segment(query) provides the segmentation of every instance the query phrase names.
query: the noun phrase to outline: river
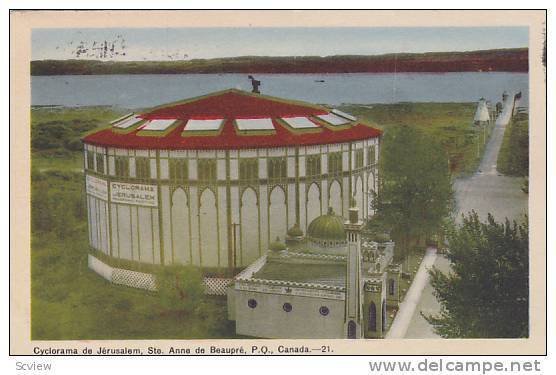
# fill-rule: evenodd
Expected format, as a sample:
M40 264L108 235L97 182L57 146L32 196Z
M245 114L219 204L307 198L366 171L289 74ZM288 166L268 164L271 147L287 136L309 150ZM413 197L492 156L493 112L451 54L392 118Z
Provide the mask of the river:
M261 90L263 94L324 104L337 105L344 103L362 104L408 102L474 102L483 97L493 102L501 101L502 91L523 92L522 105L528 104L528 73L485 72L481 73L465 72L463 73L361 73L339 74L261 74L254 77L262 82ZM250 90L250 83L245 74L180 74L178 75L103 75L35 76L31 77L32 105L90 106L109 105L125 108L145 108L229 88Z

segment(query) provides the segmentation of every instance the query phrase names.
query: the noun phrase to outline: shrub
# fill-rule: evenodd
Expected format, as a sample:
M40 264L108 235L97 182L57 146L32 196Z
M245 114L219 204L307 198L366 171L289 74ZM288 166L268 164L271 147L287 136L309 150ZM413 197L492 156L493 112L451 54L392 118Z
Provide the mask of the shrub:
M203 291L202 276L200 270L194 267L184 266L168 266L161 269L157 275L157 282L160 304L162 312L181 312L187 314L194 313L201 304L204 296Z

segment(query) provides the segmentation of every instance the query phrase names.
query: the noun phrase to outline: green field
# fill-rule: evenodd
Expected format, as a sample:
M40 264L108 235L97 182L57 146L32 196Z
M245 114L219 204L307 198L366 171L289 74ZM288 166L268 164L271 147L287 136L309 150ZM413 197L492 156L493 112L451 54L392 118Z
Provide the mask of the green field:
M497 165L497 171L505 175L520 177L528 177L529 173L529 122L527 113L518 113L510 122L504 134L503 142L498 156Z
M364 106L360 105L345 105L340 109L376 124L385 131L394 126L407 125L416 127L443 145L450 163L451 172L455 176L474 172L480 161L484 147L482 130L472 125L474 113L476 109L476 103L399 103L397 104L376 104Z
M31 279L32 303L31 316L32 340L53 340L72 339L223 338L234 337L234 324L226 319L225 298L202 297L193 308L169 309L167 302L158 294L110 284L87 268L88 241L82 167L80 136L130 111L109 107L86 108L35 108L31 111L32 131L32 226ZM475 104L425 104L374 105L369 107L347 106L343 109L378 123L387 131L388 127L406 123L417 126L445 143L448 153L455 158L455 173L471 170L476 162L472 155L476 145L470 124ZM418 262L412 262L411 271L418 266ZM404 282L403 289L407 289L410 283Z

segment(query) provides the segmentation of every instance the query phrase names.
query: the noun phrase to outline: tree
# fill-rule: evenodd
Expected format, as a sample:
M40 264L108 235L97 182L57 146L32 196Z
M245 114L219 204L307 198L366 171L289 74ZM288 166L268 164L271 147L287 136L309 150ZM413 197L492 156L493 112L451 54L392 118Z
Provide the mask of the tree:
M507 338L528 337L528 223L519 225L514 221L512 225L507 218L504 223L497 223L490 213L485 223L481 223L476 212L472 212L468 217L464 217L462 226L453 228L448 234L449 248L446 255L451 263L451 271L448 275L435 268L430 271L432 285L436 296L441 305L440 314L425 317L439 335L448 338Z
M436 233L442 228L445 218L449 216L452 208L453 192L447 157L440 144L413 127L407 126L401 126L390 130L386 133L383 142L380 165L380 189L374 200L374 206L377 210L379 218L384 224L392 229L391 234L396 243L397 259L404 259L407 250L415 241Z

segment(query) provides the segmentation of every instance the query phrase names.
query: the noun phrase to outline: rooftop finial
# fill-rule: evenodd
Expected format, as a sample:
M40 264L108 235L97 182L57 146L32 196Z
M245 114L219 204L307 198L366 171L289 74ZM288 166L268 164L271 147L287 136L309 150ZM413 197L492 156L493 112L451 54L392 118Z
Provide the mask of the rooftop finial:
M252 80L251 81L252 87L252 93L255 93L260 94L259 87L261 85L261 81L260 80L256 80L252 75L248 75L248 79Z

